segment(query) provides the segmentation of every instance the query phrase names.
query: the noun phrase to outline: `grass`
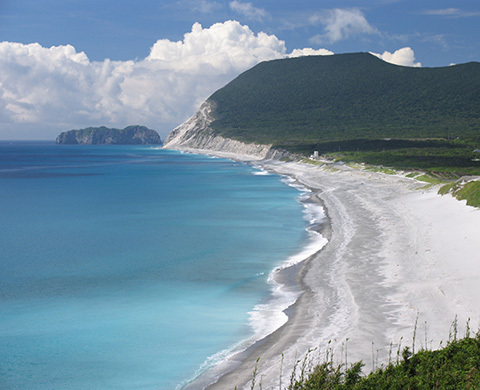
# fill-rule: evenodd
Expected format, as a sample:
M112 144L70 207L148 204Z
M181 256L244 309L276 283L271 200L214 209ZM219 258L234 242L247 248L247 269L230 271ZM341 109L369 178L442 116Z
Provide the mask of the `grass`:
M460 181L457 181L453 183L446 184L440 188L438 192L440 195L444 195L450 193L458 199L461 200L466 200L467 205L475 207L480 207L480 181L471 181L464 183Z
M467 205L476 207L480 207L480 181L472 181L467 183L461 188L457 190L454 194L458 199L463 200L467 200Z
M377 166L370 166L364 169L368 171L376 172L393 175L398 173L398 172L390 168L386 168Z
M350 364L333 364L333 353L327 351L325 361L309 369L308 353L304 359L298 361L291 374L289 383L285 388L280 384L279 390L402 390L406 389L419 390L467 390L480 389L480 332L471 338L468 322L465 338L457 339L456 319L452 326L453 331L446 346L438 350L422 349L416 353L406 346L402 351L398 350L396 361L383 365L366 375L362 375L363 361ZM258 373L256 365L253 376L251 390L254 389Z
M422 174L414 177L416 178L414 179L421 181L426 182L433 185L445 183L445 181L432 176L427 174Z

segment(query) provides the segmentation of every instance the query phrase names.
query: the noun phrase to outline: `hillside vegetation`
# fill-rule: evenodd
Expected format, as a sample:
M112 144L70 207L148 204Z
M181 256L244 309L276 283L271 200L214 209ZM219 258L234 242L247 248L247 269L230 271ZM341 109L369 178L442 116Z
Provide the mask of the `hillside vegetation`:
M342 366L336 366L328 362L318 365L310 372L305 374L303 378L293 380L287 390L402 390L406 389L429 390L435 389L440 390L480 389L480 344L478 336L473 338L469 337L457 341L453 341L442 349L434 351L424 350L412 355L410 348L405 348L402 353L402 360L377 369L366 376L361 375L362 362L351 365L348 369L344 370Z
M468 323L465 338L457 339L457 320L454 321L448 343L437 350L423 349L415 353L414 348L415 340L412 347L398 347L397 351L393 351L390 345L389 362L378 366L372 350L372 361L375 368L369 373L363 373L364 362L360 361L355 363L334 363L334 353L327 349L325 358L319 363L312 363L317 359L311 355L315 351L310 351L303 359L298 360L290 376L289 382L282 386L281 381L277 390L403 390L408 389L415 390L469 390L480 389L480 333L471 337ZM256 367L252 375L251 390L262 389L261 378L257 378Z
M357 53L328 56L314 56L263 62L241 75L208 98L214 107L212 128L222 136L246 142L272 144L276 148L307 155L316 150L323 154L340 154L349 160L413 169L441 170L447 168L460 174L480 172L479 153L473 151L480 148L480 63L471 63L439 68L411 68L389 64L368 53Z

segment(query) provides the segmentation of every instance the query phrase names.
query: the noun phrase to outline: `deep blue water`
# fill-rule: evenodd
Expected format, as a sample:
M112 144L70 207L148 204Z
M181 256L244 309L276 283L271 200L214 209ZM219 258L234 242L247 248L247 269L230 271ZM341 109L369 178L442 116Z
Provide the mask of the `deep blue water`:
M255 168L226 160L162 150L146 146L72 146L41 142L4 142L0 143L0 389L153 389L170 390L194 376L208 358L253 334L248 312L269 295L268 273L299 250L308 240L298 190L286 185L276 175L255 175Z

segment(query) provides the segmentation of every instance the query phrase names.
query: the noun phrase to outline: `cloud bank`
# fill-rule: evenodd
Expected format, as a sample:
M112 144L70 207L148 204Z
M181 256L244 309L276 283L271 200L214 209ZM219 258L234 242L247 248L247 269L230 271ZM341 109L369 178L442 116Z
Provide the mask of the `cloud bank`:
M249 28L234 21L227 21L204 29L197 22L182 41L159 40L153 46L148 57L137 61L115 61L91 62L83 51L79 53L71 45L46 48L39 45L4 42L0 42L0 139L31 138L54 138L59 130L97 125L103 125L123 127L128 124L143 124L158 130L164 134L190 116L209 95L242 72L261 61L284 58L286 52L285 43L274 36L263 33L254 34ZM37 134L22 135L19 128L30 124L37 127Z
M29 44L0 42L0 139L54 139L59 132L69 129L103 125L121 128L131 124L142 124L159 131L163 138L172 129L193 114L206 98L242 72L262 61L290 57L309 55L329 55L334 53L324 49L297 49L287 55L285 44L275 36L262 33L254 34L250 28L235 21L227 21L204 28L197 22L181 41L159 40L151 47L150 54L144 59L133 61L111 61L107 59L101 62L90 61L85 52L78 52L70 45L45 48L37 43ZM413 51L408 47L392 53L386 52L378 56L390 62L399 62L403 65L415 66Z

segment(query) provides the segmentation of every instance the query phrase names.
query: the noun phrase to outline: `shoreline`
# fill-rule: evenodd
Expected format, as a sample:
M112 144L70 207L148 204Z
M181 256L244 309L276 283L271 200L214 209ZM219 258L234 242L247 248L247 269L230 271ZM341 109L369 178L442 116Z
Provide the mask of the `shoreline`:
M254 332L253 336L238 343L228 350L219 352L222 354L226 352L224 359L206 370L188 383L180 387L183 390L214 389L223 384L230 374L236 376L237 371L243 371L248 377L252 372L249 365L252 356L256 355L256 351L271 349L271 344L278 344L278 337L276 333L291 323L297 303L307 289L303 281L303 276L308 268L308 263L326 244L329 230L328 221L323 203L311 190L290 176L276 173L270 170L265 170L262 166L251 164L255 169L259 169L260 173L253 173L260 175L275 175L283 182L299 191L297 199L303 206L307 224L306 232L310 235L301 251L286 259L276 267L270 271L268 283L273 287L268 298L255 306L248 314L259 313L264 322L270 312L276 316L280 314L286 316L285 323L276 329L265 332ZM290 295L291 303L274 304L274 307L279 306L285 307L280 311L278 307L273 313L270 307L277 299L281 301ZM235 161L251 163L251 161L237 160ZM252 324L258 322L251 318ZM215 155L214 157L225 158Z
M477 304L480 298L480 241L480 210L470 207L448 195L439 196L434 189L418 189L425 185L401 176L363 171L339 165L321 166L273 161L252 161L252 157L198 150L188 150L194 153L207 154L253 163L270 172L291 177L312 191L312 196L317 196L323 204L329 222L330 238L326 246L305 261L295 270L304 292L287 311L289 318L286 324L239 355L236 368L220 376L216 383L206 386L208 390L249 388L253 372L257 364L257 383L261 380L263 389L279 389L280 382L287 385L294 365L313 349L309 356L313 364L324 360L326 353L334 353L336 363L349 363L364 360L364 374L388 361L390 353L395 358L397 351L404 346L435 349L448 340L451 323L457 319L459 336L463 333L468 319L473 330L479 329L480 311ZM413 342L415 330L417 334L415 346Z

